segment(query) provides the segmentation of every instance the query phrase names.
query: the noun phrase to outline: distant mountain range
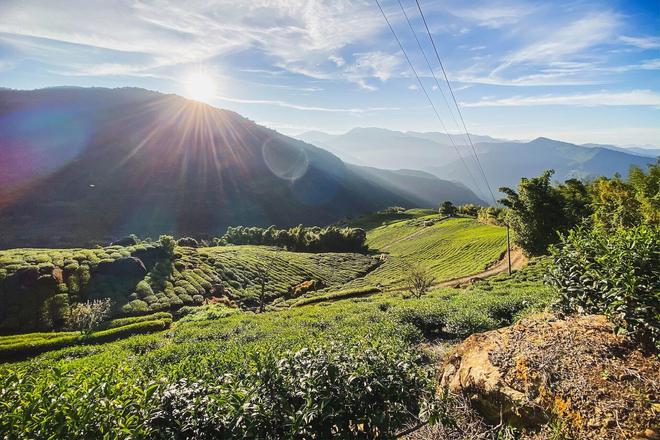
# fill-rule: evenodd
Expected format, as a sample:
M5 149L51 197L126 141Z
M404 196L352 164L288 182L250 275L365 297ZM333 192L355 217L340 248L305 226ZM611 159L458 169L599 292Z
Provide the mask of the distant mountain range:
M468 187L487 200L489 196L472 152L464 136L452 136L456 149L446 134L436 133L399 132L378 128L355 128L344 134L334 135L318 132L303 133L298 138L327 149L347 162L386 169L403 168L423 170L440 178L458 182ZM610 176L616 173L626 174L632 165L643 167L656 161L659 150L636 148L629 149L608 145L587 144L579 145L543 138L538 138L529 142L509 141L476 135L471 135L479 160L494 191L503 186L515 187L521 177L529 177L537 175L546 169L552 168L556 172L554 179L562 181L570 177L591 178L602 175ZM460 153L462 160L457 155L456 148Z
M452 200L456 203L482 202L471 190L460 184L444 180L423 171L387 170L346 164L328 151L260 126L230 111L218 109L173 95L166 95L141 89L53 88L31 91L0 90L0 247L27 246L75 246L108 241L131 233L155 237L163 233L199 236L221 235L229 225L289 226L301 223L322 224L392 205L436 207L442 200Z

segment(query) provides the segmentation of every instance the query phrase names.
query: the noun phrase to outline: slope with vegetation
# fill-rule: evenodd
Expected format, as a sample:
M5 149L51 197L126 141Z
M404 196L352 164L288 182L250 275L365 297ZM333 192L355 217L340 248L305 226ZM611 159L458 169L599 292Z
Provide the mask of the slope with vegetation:
M468 188L427 175L409 174L394 182L377 170L365 170L347 165L331 153L256 124L235 113L178 97L134 88L113 89L53 88L29 91L0 90L0 231L0 248L31 246L74 247L107 242L130 234L157 237L161 234L207 238L220 235L230 225L246 225L291 227L300 224L327 224L347 216L379 209L396 204L410 206L434 206L443 198L451 198L458 202L478 202L476 197Z
M657 379L657 371L647 367L636 377L617 350L641 361L634 365L657 365L657 330L658 278L657 167L645 172L633 171L629 180L613 179L550 185L549 173L522 182L517 191L509 191L509 208L499 211L495 220L511 221L515 239L529 254L544 254L510 276L502 274L456 289L430 286L418 291L410 287L410 275L421 270L426 277L439 280L464 276L496 260L504 249L505 229L464 217L445 217L432 211L393 209L346 221L341 227L362 227L373 254L292 252L265 245L199 247L176 246L170 236L159 243L184 281L194 288L208 271L221 279L225 297L251 298L258 304L271 289L287 297L269 307L237 309L231 301L181 308L169 330L93 345L96 334L137 325L143 321L114 321L85 334L10 336L0 339L0 347L74 336L71 345L23 361L0 364L0 435L10 438L131 438L135 439L288 438L394 438L408 427L427 423L438 426L439 438L538 438L539 432L551 438L609 438L622 432L654 438L653 415L657 410L657 391L648 383ZM451 395L436 380L436 362L459 359L448 345L472 335L468 342L488 339L506 333L509 342L488 350L477 347L476 357L511 372L512 385L525 403L536 397L547 411L544 428L516 422L497 399L489 401L500 418L491 422L466 404L492 382L453 387ZM610 419L608 410L624 408L626 384L634 384L634 410L626 414L617 430L616 413ZM592 318L564 319L564 315L598 313L598 335L616 326L619 336L591 341L595 329ZM317 292L298 296L296 287L281 291L299 278L328 285ZM612 370L564 369L563 363L594 360L595 349L599 364ZM473 334L502 328L543 309L556 313L548 318L531 317L522 325L487 335ZM571 321L570 338L541 331L547 326L561 328ZM445 203L443 213L480 213L472 207L452 208ZM530 236L538 237L546 248L526 247ZM253 229L244 236L264 238L264 230ZM557 221L532 221L550 213L557 215ZM581 419L594 407L594 420ZM188 238L180 244L196 245Z
M421 343L439 338L454 338L504 325L550 302L553 292L539 284L544 262L517 273L513 280L502 277L474 285L470 290L438 290L421 299L404 299L402 295L380 294L366 298L258 314L232 311L220 304L185 310L188 314L169 331L100 345L82 345L45 354L26 362L0 365L0 433L20 438L56 436L71 437L97 437L106 433L125 438L191 438L256 437L271 438L320 436L342 438L391 437L408 423L450 416L444 413L445 400L434 396L432 359L419 348ZM103 396L93 392L102 386Z
M60 329L66 326L66 318L71 305L95 299L110 299L112 303L112 316L133 315L175 310L185 305L199 305L214 298L220 298L250 308L290 294L292 289L303 281L315 280L318 288L341 285L368 272L378 265L378 261L368 255L355 253L295 253L272 247L236 246L203 248L175 247L172 238L162 237L160 242L90 249L19 249L0 252L0 331L6 332ZM257 274L259 266L267 265L270 279L267 291L261 293Z

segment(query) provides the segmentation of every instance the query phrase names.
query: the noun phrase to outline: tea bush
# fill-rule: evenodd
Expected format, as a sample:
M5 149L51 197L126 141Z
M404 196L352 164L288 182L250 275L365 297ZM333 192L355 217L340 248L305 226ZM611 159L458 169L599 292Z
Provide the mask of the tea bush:
M638 226L609 233L601 229L591 230L580 228L573 230L561 239L561 243L552 250L554 260L546 279L560 294L557 306L561 311L569 312L606 314L620 330L624 330L646 344L660 348L660 315L657 308L660 303L660 227Z

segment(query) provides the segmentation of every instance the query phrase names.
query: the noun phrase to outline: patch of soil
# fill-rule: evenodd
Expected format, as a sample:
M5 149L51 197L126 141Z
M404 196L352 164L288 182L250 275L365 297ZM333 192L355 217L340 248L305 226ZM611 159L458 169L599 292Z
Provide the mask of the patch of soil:
M506 418L527 433L526 438L550 438L550 433L561 434L563 438L608 439L660 439L660 361L657 355L642 352L628 340L613 333L611 325L604 316L585 316L560 319L550 314L542 314L524 320L510 327L472 336L460 344L441 369L442 384L451 391L465 393L477 408L485 408L482 414L493 421L493 415Z

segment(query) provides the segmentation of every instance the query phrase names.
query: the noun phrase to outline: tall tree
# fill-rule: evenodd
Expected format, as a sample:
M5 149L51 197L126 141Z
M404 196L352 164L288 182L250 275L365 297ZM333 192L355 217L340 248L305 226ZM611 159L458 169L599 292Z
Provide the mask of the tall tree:
M508 219L515 233L514 240L528 255L539 255L545 253L549 245L558 241L558 231L564 229L567 223L563 207L563 200L560 192L551 185L551 177L555 170L547 170L537 177L531 178L522 178L518 186L517 192L507 187L499 188L507 196L499 202L509 208Z

